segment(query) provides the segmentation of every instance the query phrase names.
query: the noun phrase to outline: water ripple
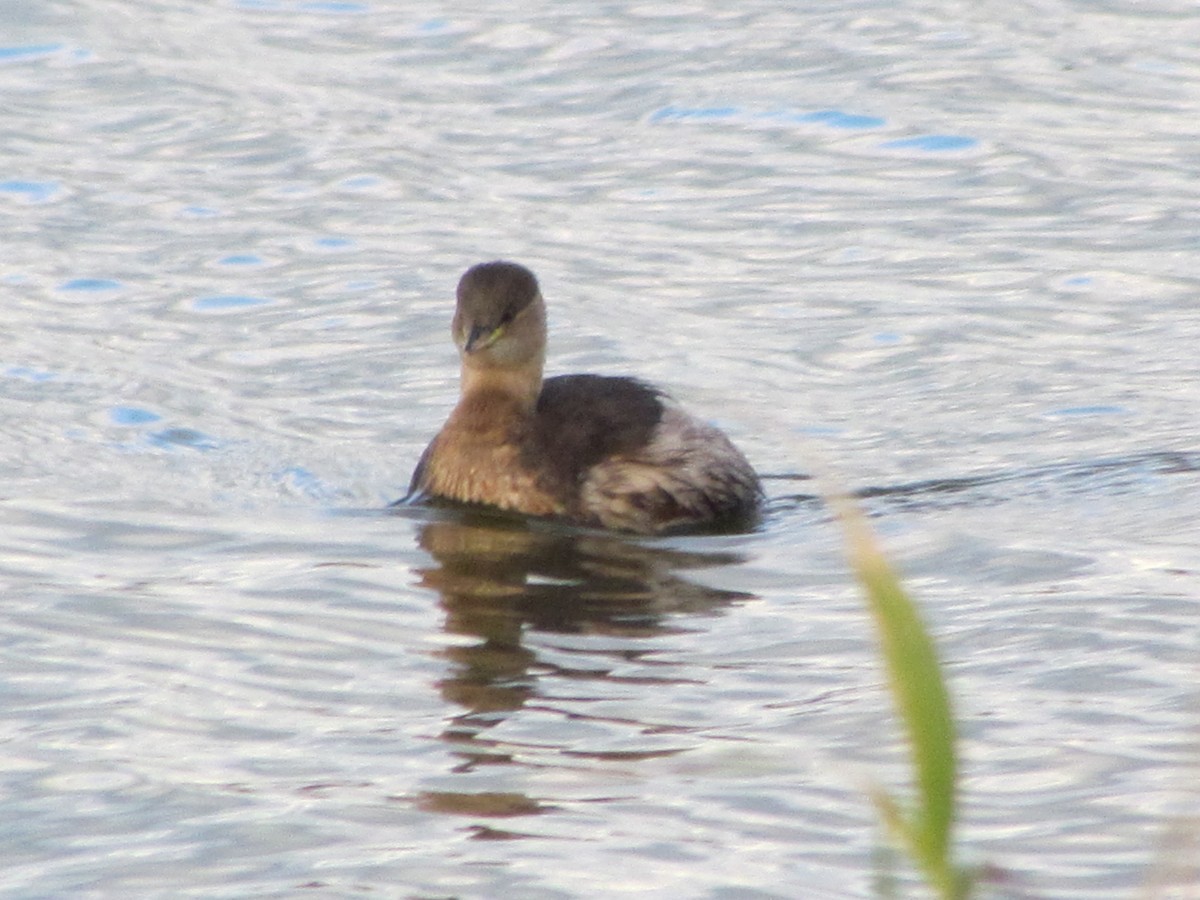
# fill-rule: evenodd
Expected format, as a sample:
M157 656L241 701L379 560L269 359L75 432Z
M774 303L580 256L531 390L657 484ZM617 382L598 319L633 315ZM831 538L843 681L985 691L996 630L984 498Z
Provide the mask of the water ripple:
M797 10L770 3L556 4L445 15L395 4L251 0L214 4L61 2L1 6L0 90L8 129L0 181L6 325L0 334L0 580L6 590L0 656L7 820L0 890L20 895L391 893L419 896L554 898L619 897L872 897L875 817L863 784L905 782L872 639L835 530L804 472L834 468L861 500L923 605L946 659L964 735L964 844L1030 895L1079 899L1135 893L1165 825L1194 806L1196 594L1195 122L1200 61L1179 4L1010 6L971 16L955 6L864 3ZM505 255L537 269L553 320L548 370L638 373L728 429L770 479L767 521L751 535L637 541L449 510L382 513L455 400L458 362L447 333L455 280L466 264Z

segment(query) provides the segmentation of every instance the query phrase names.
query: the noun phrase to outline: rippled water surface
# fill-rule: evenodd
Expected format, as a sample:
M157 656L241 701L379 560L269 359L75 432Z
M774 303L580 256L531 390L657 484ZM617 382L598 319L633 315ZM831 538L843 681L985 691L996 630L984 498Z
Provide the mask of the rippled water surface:
M873 897L879 842L869 785L904 786L905 769L870 629L833 526L800 473L827 467L857 491L923 607L943 652L962 728L965 855L1002 873L1010 895L1040 897L1196 897L1200 708L1200 443L1200 236L1200 12L1186 2L832 3L797 12L777 3L521 4L508 8L390 2L9 0L0 4L0 269L4 314L0 337L0 804L0 892L7 896L269 896L783 898ZM754 534L641 540L431 511L384 514L456 396L456 363L447 328L454 282L467 264L501 255L539 272L552 316L551 371L637 372L725 427L769 480L770 514Z

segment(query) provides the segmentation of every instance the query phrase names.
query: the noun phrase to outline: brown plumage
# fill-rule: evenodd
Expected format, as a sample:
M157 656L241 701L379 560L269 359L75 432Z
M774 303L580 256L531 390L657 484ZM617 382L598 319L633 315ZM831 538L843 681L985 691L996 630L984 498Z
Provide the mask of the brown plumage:
M761 501L760 482L748 462L719 429L691 417L654 388L632 378L577 374L542 380L546 340L545 307L535 278L529 270L510 262L490 262L471 267L459 282L452 333L462 361L461 398L444 426L424 452L412 478L409 494L491 506L531 515L556 517L582 524L645 533L750 522Z

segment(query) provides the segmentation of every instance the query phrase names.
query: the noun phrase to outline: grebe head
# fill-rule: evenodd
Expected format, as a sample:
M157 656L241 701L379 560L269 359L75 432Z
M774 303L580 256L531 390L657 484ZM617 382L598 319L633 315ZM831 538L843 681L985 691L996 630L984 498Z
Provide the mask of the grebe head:
M452 325L452 333L465 366L476 368L522 368L534 365L540 370L546 343L546 325L544 305L536 278L527 268L511 262L496 261L476 265L466 271L458 284L456 310Z

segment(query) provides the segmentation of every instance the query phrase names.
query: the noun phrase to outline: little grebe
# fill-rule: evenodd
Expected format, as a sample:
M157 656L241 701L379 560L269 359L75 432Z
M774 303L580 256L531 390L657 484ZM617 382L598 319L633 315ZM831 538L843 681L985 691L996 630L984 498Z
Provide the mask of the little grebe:
M409 494L491 506L530 515L556 517L582 524L641 533L657 533L707 525L746 523L756 514L762 496L759 481L750 464L721 431L688 415L654 388L634 378L591 375L558 376L542 381L547 332L544 302L535 276L526 267L498 260L473 266L459 280L452 334L461 356L461 398L444 426L426 448L413 475Z

